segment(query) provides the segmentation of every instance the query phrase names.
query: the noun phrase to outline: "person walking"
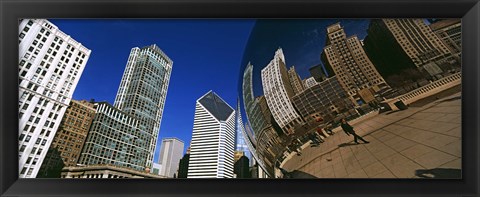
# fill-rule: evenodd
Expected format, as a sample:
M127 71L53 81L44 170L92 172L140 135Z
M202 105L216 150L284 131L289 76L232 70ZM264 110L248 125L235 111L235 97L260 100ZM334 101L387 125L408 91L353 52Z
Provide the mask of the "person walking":
M343 118L341 121L341 126L344 132L348 135L352 134L354 137L354 141L357 145L358 143L358 139L362 140L365 143L369 143L369 142L365 140L361 137L356 134L352 126L348 124L348 122Z

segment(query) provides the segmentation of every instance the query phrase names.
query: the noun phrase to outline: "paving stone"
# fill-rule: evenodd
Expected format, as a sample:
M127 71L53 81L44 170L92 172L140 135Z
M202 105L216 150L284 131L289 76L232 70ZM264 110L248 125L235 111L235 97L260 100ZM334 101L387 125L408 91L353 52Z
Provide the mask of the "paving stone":
M348 175L349 178L368 178L368 175L361 169L353 173L349 174Z
M383 171L383 172L376 175L371 178L398 178L388 170L385 171Z
M369 177L373 177L384 172L385 171L387 171L387 168L380 162L377 161L369 165L364 167L363 169Z
M434 150L434 149L421 144L417 144L405 150L400 152L403 155L407 157L412 160L424 155Z
M451 155L437 150L434 150L428 153L413 160L418 163L427 169L430 169L435 168L444 164L457 158L457 157Z

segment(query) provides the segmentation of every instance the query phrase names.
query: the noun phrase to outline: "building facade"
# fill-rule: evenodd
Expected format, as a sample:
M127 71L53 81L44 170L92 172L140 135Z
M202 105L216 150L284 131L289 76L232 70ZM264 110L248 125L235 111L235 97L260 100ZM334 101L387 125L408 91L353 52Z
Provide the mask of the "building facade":
M428 27L422 19L382 19L382 21L393 35L395 39L417 67L421 67L421 66L431 62L435 62L439 64L442 62L452 61L452 56L448 48L432 30L432 29Z
M309 71L312 77L314 77L314 78L317 82L321 82L326 79L326 76L325 76L323 68L321 64L314 66L309 68Z
M354 105L348 97L348 94L344 90L336 78L336 75L323 81L303 91L302 93L298 94L293 97L293 102L296 107L303 118L308 122L315 122L318 120L323 120L323 122L327 122L333 120L337 114L345 110L353 108Z
M94 118L95 114L94 104L84 100L80 101L72 100L65 113L61 123L45 158L37 177L52 177L57 170L59 175L60 171L63 166L75 166L77 163L80 155L89 130Z
M82 73L89 58L91 51L87 48L59 29L55 25L44 19L21 19L19 25L19 117L19 148L19 178L34 178L36 177L56 133Z
M461 45L462 41L461 30L461 19L446 19L444 20L438 21L431 24L429 26L433 31L446 45L450 50L458 62L462 62L460 60L462 48Z
M313 77L308 77L310 78L306 78L304 81L305 87L305 89L307 89L313 86L318 84L317 80Z
M353 102L357 103L360 99L357 95L357 91L367 88L382 84L385 85L386 83L382 76L378 72L375 67L366 54L359 39L355 35L348 37L342 27L341 27L339 23L327 27L327 44L324 48L324 52L329 65L331 66L337 78L337 79L348 94Z
M178 166L183 154L184 148L184 142L176 138L163 138L159 154L159 163L162 167L160 170L160 175L172 178L177 175Z
M294 126L302 123L303 121L299 115L295 110L293 104L291 103L291 99L294 95L293 89L290 83L285 62L284 54L282 49L280 47L275 53L274 57L267 66L262 69L261 72L262 85L265 97L268 105L276 122L280 125L281 129L286 133L284 134L290 135L294 133Z
M129 115L136 118L139 122L139 127L147 136L148 153L146 156L146 167L151 168L153 161L153 155L155 151L165 103L173 62L156 44L140 48L136 47L131 50L119 88L115 100L114 106Z
M305 88L304 84L302 80L296 71L294 66L293 66L288 70L289 80L293 89L294 94L297 94L303 91Z
M190 156L188 171L188 178L233 178L234 153L235 143L235 111L226 102L213 92L210 91L197 100L194 121L191 145Z
M112 179L127 178L168 178L166 177L146 172L137 171L130 168L121 167L113 165L103 164L98 165L80 166L74 166L66 167L62 169L61 178L87 178L91 179L104 178Z
M145 167L147 162L147 157L150 153L149 144L151 135L140 127L140 121L134 117L118 109L106 102L99 102L94 105L96 112L95 117L91 126L80 157L79 163L83 165L92 165L105 164L130 168L139 171L144 171L149 169Z

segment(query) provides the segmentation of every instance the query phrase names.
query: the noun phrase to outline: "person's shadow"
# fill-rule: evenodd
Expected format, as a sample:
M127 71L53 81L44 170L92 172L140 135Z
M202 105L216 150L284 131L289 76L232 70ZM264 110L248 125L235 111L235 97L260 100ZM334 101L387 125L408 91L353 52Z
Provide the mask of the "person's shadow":
M419 177L426 178L432 178L451 179L456 179L461 178L461 171L460 169L444 168L435 168L433 169L420 169L415 171L415 175Z
M345 147L355 145L360 145L355 143L355 142L351 142L347 143L343 143L338 145L338 147Z

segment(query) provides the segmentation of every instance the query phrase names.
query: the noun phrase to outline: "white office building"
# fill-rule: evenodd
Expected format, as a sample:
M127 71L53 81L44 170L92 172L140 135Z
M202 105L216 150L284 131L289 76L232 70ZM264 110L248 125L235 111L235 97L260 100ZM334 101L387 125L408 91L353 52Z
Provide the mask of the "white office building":
M19 178L35 178L38 172L58 128L82 73L89 58L91 51L87 48L60 30L55 25L44 19L21 19L19 25L19 54L18 58L19 62L19 128L18 132L19 138Z
M294 95L293 89L290 83L287 69L285 64L285 60L283 52L280 47L275 53L273 60L271 60L269 64L261 70L262 85L264 93L269 109L270 109L275 120L287 135L294 133L294 126L303 122L299 114L295 110L293 105L291 99Z
M176 138L163 138L159 154L159 165L163 166L159 169L159 174L170 178L173 178L176 173L176 177L178 177L177 171L178 171L179 164L180 160L183 156L184 144L184 142Z
M120 85L115 99L114 106L120 110L134 117L139 120L139 129L146 132L149 135L145 144L149 151L147 156L145 168L152 168L154 154L156 146L164 108L173 62L156 44L141 48L135 47L131 49Z
M187 178L233 178L235 135L235 111L226 102L213 92L210 91L197 100L194 121L188 170Z

